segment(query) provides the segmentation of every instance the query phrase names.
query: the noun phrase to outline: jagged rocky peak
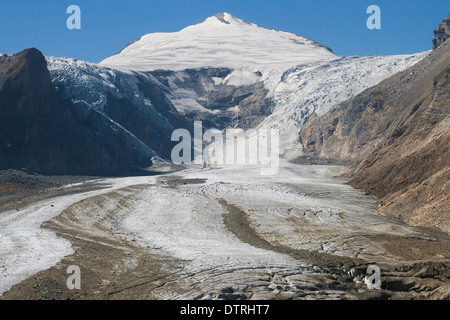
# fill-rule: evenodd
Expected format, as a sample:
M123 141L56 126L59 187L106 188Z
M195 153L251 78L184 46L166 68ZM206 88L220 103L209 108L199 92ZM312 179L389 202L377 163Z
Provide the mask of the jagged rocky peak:
M450 13L433 32L434 36L433 42L433 50L437 48L438 47L450 37Z

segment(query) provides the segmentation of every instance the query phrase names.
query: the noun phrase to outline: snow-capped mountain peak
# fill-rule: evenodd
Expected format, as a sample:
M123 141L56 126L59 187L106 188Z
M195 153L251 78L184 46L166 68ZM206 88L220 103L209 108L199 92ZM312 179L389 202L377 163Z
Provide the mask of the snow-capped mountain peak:
M220 13L206 19L202 22L185 28L180 31L171 33L152 33L143 36L126 47L119 53L104 60L100 64L114 68L125 70L149 71L158 69L173 70L181 70L191 68L214 67L228 67L234 69L244 67L280 67L285 69L304 63L326 60L337 58L328 47L302 36L287 32L264 28L252 23L237 18L228 13Z

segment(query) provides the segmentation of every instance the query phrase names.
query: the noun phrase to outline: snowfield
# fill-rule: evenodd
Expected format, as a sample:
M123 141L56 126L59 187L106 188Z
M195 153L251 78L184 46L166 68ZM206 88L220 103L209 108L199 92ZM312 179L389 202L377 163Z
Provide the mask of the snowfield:
M267 29L234 17L226 12L208 18L201 23L187 27L178 32L170 33L155 33L145 35L126 47L118 54L104 60L99 64L121 70L150 71L158 69L167 70L181 70L193 68L216 67L231 67L232 69L242 67L254 67L257 72L259 67L275 66L286 69L302 63L306 63L321 60L328 60L336 58L330 49L314 41L292 33Z
M69 257L76 259L79 248L74 248L64 232L56 234L54 229L41 227L50 221L56 229L79 233L89 241L109 244L105 248L122 245L127 247L125 273L146 280L153 269L138 270L129 252L139 252L164 262L167 283L159 283L151 293L159 299L216 299L229 292L231 298L271 299L278 298L349 298L343 288L358 281L356 271L345 270L355 260L403 267L405 261L448 259L448 251L439 251L438 240L423 230L408 226L396 219L377 212L375 199L345 184L345 179L331 178L329 172L340 168L328 166L301 166L286 161L303 154L298 142L298 132L305 119L314 112L323 115L336 105L421 60L428 52L410 55L382 56L338 57L327 47L304 37L286 32L266 29L224 13L174 33L159 33L145 35L99 65L68 58L46 57L53 85L77 105L102 112L109 96L130 101L149 120L148 127L156 125L167 133L176 129L143 92L139 81L144 78L147 84L161 90L161 97L183 114L208 115L214 113L197 93L220 84L238 87L262 82L273 112L254 129L279 129L281 158L277 174L261 176L261 166L232 165L211 167L213 143L205 151L205 168L192 165L181 171L154 176L105 179L97 180L106 188L44 200L19 210L0 212L0 297L15 285L42 271L56 266ZM177 88L177 83L186 77L185 69L223 67L231 69L224 78L214 77L205 82ZM155 167L169 171L170 165L155 155ZM105 274L106 297L113 293ZM158 75L148 73L159 69L175 71ZM401 251L391 244L401 240ZM229 108L239 114L239 106ZM101 260L103 252L95 252ZM144 143L130 133L134 140Z

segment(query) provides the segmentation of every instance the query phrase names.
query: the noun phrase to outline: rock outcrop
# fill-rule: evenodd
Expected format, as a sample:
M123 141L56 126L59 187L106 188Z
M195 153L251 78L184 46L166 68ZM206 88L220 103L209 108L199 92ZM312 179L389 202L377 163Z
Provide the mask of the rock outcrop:
M433 34L434 34L434 38L432 42L433 46L433 50L440 46L443 43L450 37L450 13L434 31Z

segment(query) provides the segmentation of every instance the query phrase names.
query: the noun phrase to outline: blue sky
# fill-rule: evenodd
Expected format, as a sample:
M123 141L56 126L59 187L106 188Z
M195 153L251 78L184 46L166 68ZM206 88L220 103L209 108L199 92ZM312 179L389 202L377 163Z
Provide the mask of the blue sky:
M192 24L198 23L219 12L228 12L239 18L270 28L293 32L310 38L331 47L337 55L380 55L413 53L431 49L432 31L450 12L450 0L277 0L231 0L130 0L126 1L102 0L2 0L0 7L0 53L14 53L30 47L36 47L46 55L71 57L94 62L98 62L118 52L129 42L145 34L153 32L174 32ZM65 22L69 16L66 12L67 7L74 4L81 8L81 30L68 30ZM374 4L381 8L381 30L369 30L366 26L366 21L369 16L366 12L367 7Z

